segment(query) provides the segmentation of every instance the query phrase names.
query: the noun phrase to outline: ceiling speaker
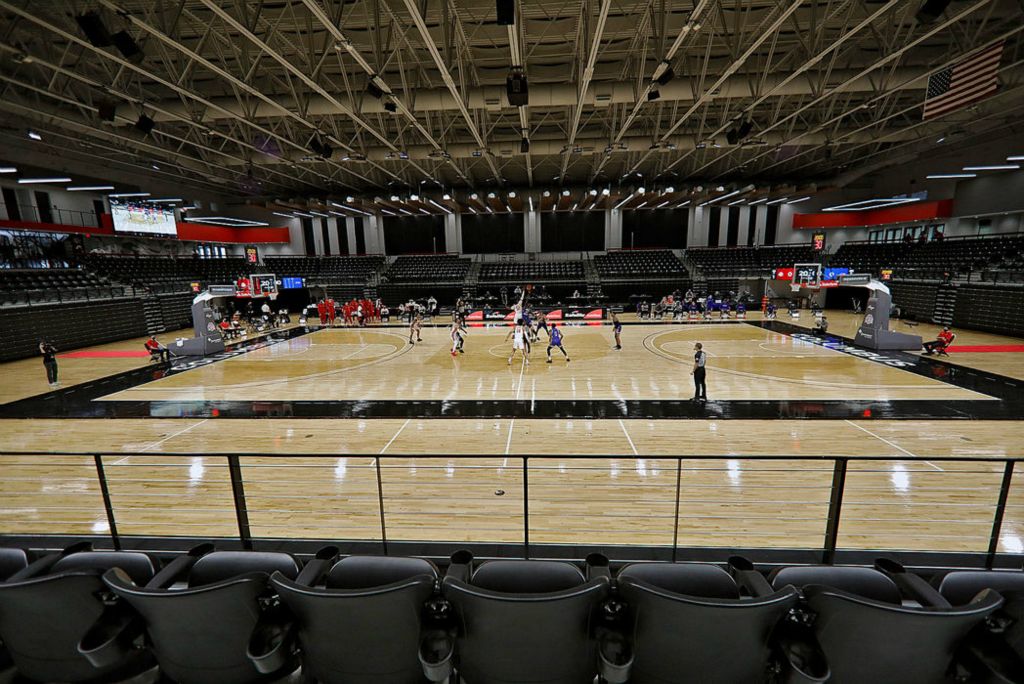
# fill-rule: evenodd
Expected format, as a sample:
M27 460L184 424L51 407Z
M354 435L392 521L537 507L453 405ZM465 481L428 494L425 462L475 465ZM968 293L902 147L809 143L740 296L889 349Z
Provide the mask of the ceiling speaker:
M134 125L134 127L145 135L150 133L155 128L155 123L153 119L142 113Z
M497 20L497 25L514 25L515 21L515 0L496 0Z
M145 55L141 48L127 31L122 31L111 36L112 42L119 52L128 60L134 63L140 62L144 59Z
M107 28L98 13L94 11L90 11L76 16L76 21L90 43L96 47L109 47L112 43L111 36Z
M665 70L655 81L660 85L665 85L669 83L674 77L674 71L669 65Z
M950 0L926 0L916 15L916 20L920 23L930 23L938 19L950 4Z
M513 106L526 106L528 103L528 84L526 74L520 71L512 71L508 76L506 80L506 90L509 103Z
M530 142L528 138L522 138L520 146L520 152L524 154L529 153L530 149Z
M115 102L107 100L109 101L101 101L98 105L98 115L101 121L114 122L116 117L117 106Z

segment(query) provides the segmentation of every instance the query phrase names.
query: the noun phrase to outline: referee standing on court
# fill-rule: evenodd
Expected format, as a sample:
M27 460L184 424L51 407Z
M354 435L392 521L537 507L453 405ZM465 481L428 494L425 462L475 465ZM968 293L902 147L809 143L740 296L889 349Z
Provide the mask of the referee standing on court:
M706 354L702 348L702 344L698 342L695 345L694 365L690 373L694 376L695 392L694 401L707 401L706 378Z

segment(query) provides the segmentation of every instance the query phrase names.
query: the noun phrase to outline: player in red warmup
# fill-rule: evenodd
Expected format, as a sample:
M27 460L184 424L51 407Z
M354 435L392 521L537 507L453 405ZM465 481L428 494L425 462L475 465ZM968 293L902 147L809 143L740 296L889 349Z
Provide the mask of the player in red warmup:
M336 318L336 304L333 298L328 298L325 303L328 325L332 327L334 326Z
M324 326L325 322L326 314L326 302L322 299L317 302L317 310L320 323L321 326Z

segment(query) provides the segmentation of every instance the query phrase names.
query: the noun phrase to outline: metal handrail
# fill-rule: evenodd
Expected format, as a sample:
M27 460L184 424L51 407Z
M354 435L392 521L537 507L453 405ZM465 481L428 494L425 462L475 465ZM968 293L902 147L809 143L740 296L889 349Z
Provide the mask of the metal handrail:
M104 458L108 457L122 459L132 456L181 459L194 458L224 458L229 475L239 540L243 547L252 549L254 540L249 521L249 507L245 489L242 459L252 458L289 460L298 458L309 459L359 458L371 459L376 480L377 498L380 514L380 541L386 554L388 550L388 519L385 505L383 460L438 459L461 460L497 457L494 453L433 453L411 454L347 453L199 452L176 452L122 451L107 454L91 451L0 451L2 457L37 457L50 459L49 465L59 467L51 459L62 456L92 458L103 499L111 541L115 548L121 549L121 540L117 525L117 512L109 493ZM716 454L661 455L589 454L507 454L500 457L516 464L504 467L521 469L522 485L522 555L528 559L531 553L530 530L530 462L556 460L635 460L643 458L664 461L675 461L676 479L672 539L672 559L676 560L680 548L678 544L680 503L682 499L682 473L684 461L794 461L832 463L829 501L821 549L813 549L824 563L832 562L836 555L849 462L920 461L888 455L842 456L824 454L804 455L770 454L744 456ZM992 458L964 456L928 456L927 463L966 462L1003 465L1000 487L993 503L993 515L985 561L988 569L994 565L1016 464L1024 462L1024 454Z

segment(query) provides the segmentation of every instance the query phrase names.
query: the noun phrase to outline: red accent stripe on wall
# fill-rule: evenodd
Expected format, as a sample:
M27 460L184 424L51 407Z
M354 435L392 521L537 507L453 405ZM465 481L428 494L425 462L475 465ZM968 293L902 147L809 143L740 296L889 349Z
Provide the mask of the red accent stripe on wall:
M264 227L254 228L226 227L187 222L177 222L178 239L205 242L244 243L251 244L286 243L290 241L288 227Z
M828 212L805 214L793 214L793 229L812 229L874 226L888 224L950 218L953 210L953 199L921 202L874 210L843 212Z
M178 239L184 240L208 242L248 244L288 243L290 240L288 227L234 228L186 222L177 222ZM0 228L93 235L120 236L138 238L138 236L115 233L111 215L102 213L100 220L102 227L85 227L72 225L23 221L0 220ZM151 236L155 239L173 239L173 236Z

